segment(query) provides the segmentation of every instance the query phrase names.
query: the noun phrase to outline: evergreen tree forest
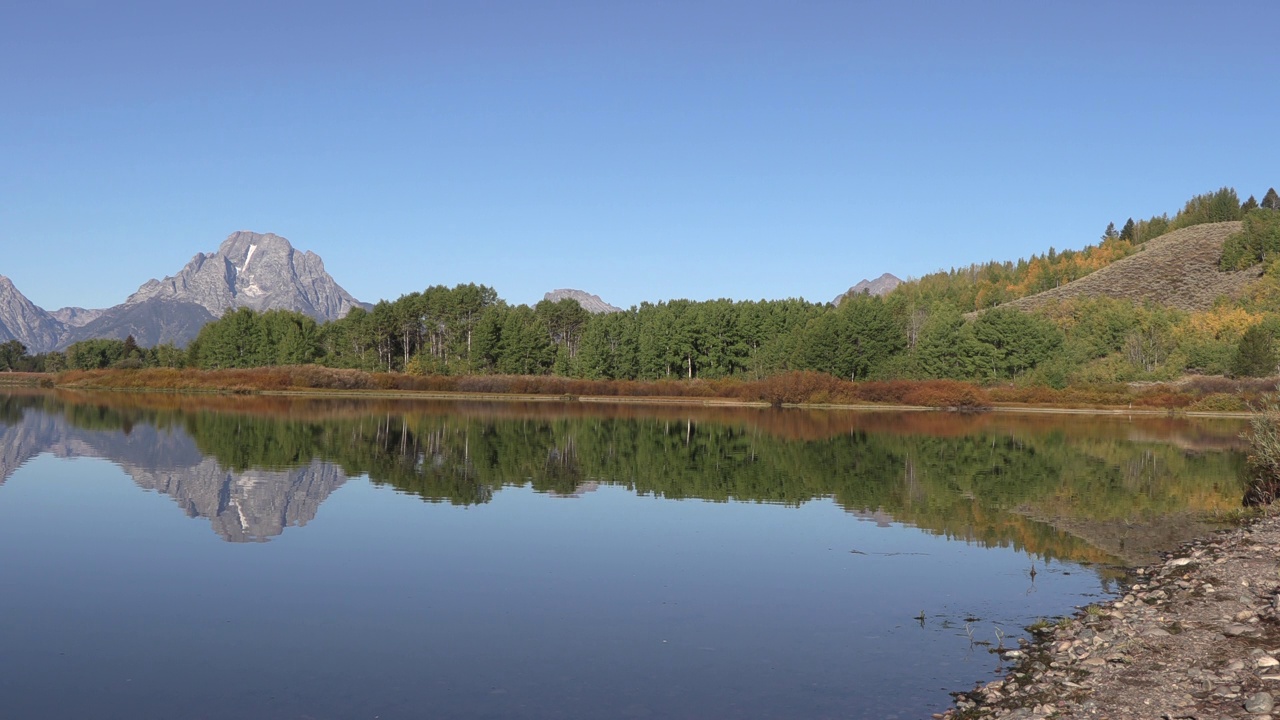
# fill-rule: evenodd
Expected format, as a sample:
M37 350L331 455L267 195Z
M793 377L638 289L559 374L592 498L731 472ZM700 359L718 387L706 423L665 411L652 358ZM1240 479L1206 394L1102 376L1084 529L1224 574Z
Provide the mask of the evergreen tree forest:
M834 304L793 299L748 301L679 299L638 305L622 312L592 315L571 299L518 306L502 301L495 289L480 285L434 286L352 312L340 320L320 324L296 312L236 309L204 327L188 348L139 348L127 341L89 340L39 359L44 370L163 366L215 369L307 364L419 375L544 375L601 380L758 379L792 371L815 371L848 380L941 379L1064 386L1080 384L1168 379L1185 373L1267 375L1275 374L1273 340L1280 325L1280 213L1273 189L1262 200L1241 203L1234 189L1224 188L1190 199L1178 214L1108 224L1098 243L1079 250L1049 251L1017 262L991 262L934 273L904 283L885 297L854 295ZM1224 220L1243 220L1243 231L1225 242L1222 270L1263 267L1248 296L1194 313L1102 297L1070 299L1031 314L997 305L1068 283L1140 250L1143 244L1175 229Z

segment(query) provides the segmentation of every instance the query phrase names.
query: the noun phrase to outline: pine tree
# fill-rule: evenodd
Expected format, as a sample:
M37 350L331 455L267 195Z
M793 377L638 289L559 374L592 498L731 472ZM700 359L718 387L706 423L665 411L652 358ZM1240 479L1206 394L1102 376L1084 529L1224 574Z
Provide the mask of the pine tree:
M1251 195L1241 206L1241 213L1246 214L1252 210L1257 209L1259 205L1255 197Z
M1280 197L1274 188L1269 188L1262 201L1261 207L1272 210L1280 210Z
M1102 241L1113 240L1119 236L1115 227L1114 222L1110 222L1101 238Z
M1133 219L1129 218L1120 232L1119 237L1120 239L1132 242L1134 240L1135 230L1135 223Z
M1277 367L1277 357L1274 345L1274 339L1271 333L1259 325L1254 325L1244 332L1232 361L1232 373L1238 376L1265 377L1274 374Z

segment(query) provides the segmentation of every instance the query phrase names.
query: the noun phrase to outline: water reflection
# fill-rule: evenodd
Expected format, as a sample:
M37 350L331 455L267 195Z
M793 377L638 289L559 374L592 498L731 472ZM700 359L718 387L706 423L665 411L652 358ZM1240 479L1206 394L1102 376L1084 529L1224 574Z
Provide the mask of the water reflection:
M285 469L234 469L201 451L195 439L177 424L116 414L101 406L73 406L11 397L5 403L4 424L0 426L0 485L31 458L46 452L60 458L105 458L122 468L140 488L169 495L190 518L206 518L219 536L230 542L261 542L282 533L285 527L302 526L313 519L321 503L348 479L339 467L316 458ZM14 412L26 406L27 412Z
M623 486L638 494L674 499L739 500L795 505L828 497L852 514L907 523L944 536L990 546L1012 546L1045 557L1087 562L1145 562L1152 553L1205 530L1203 515L1239 507L1242 452L1238 423L1181 420L913 413L796 412L715 408L644 408L571 403L509 404L312 401L265 398L180 399L171 397L34 393L8 395L0 406L0 482L35 454L105 457L125 469L140 487L169 495L191 516L208 518L217 534L232 542L263 540L313 520L320 504L349 477L366 474L373 482L428 501L465 505L486 504L505 487L526 486L560 497L574 497L602 485Z
M397 402L34 392L0 397L0 501L0 566L16 591L0 594L0 629L0 646L24 661L0 677L0 717L260 718L299 717L830 717L857 718L922 717L946 705L946 692L990 678L1001 660L987 649L1041 617L1053 617L1109 591L1107 568L1072 563L1131 561L1189 527L1174 520L1239 506L1240 425L1171 420L788 412L702 408ZM301 524L275 542L250 548L223 544L168 509L168 497L230 541L265 540ZM156 494L136 493L117 469Z

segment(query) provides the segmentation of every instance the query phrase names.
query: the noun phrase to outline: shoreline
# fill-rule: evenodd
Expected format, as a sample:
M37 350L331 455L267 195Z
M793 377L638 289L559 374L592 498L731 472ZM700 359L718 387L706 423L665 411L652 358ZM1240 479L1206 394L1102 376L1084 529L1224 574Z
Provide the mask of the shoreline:
M0 376L0 388L27 388L101 392L244 396L249 395L276 397L418 400L437 401L524 402L543 403L574 402L600 404L748 408L765 409L772 407L807 410L918 412L1000 413L1027 414L1247 419L1256 414L1248 411L1187 410L1174 408L1101 406L1082 407L1004 403L995 403L979 408L957 408L888 403L770 403L765 401L709 396L614 395L591 395L420 390L345 389L327 388L247 389L227 387L193 387L171 388L136 387L84 384L40 384L41 376L8 383Z
M1247 718L1269 720L1280 712L1280 509L1272 508L1238 526L1183 544L1161 563L1133 569L1120 597L1077 610L1073 616L1029 628L1033 639L1000 654L1016 664L1006 676L956 694L952 708L932 715L938 720L1025 720L1042 718L1195 719Z

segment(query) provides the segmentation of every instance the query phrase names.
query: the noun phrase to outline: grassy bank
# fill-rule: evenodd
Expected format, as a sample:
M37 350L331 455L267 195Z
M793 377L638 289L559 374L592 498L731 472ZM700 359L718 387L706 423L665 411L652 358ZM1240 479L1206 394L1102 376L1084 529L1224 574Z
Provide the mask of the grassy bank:
M908 380L852 382L815 372L792 372L760 380L683 380L627 381L587 380L547 376L444 376L362 372L307 365L238 370L165 369L70 371L53 376L32 375L27 384L36 385L43 379L65 388L177 392L246 393L309 392L430 397L459 395L522 400L605 399L622 401L829 406L885 405L978 410L996 407L1093 410L1104 409L1229 413L1247 412L1275 387L1274 380L1197 377L1173 383L1104 385L1058 389L1041 386L1002 385L986 387L970 383L946 380Z
M42 385L51 385L53 382L53 376L45 373L11 372L0 372L0 387L36 387Z

